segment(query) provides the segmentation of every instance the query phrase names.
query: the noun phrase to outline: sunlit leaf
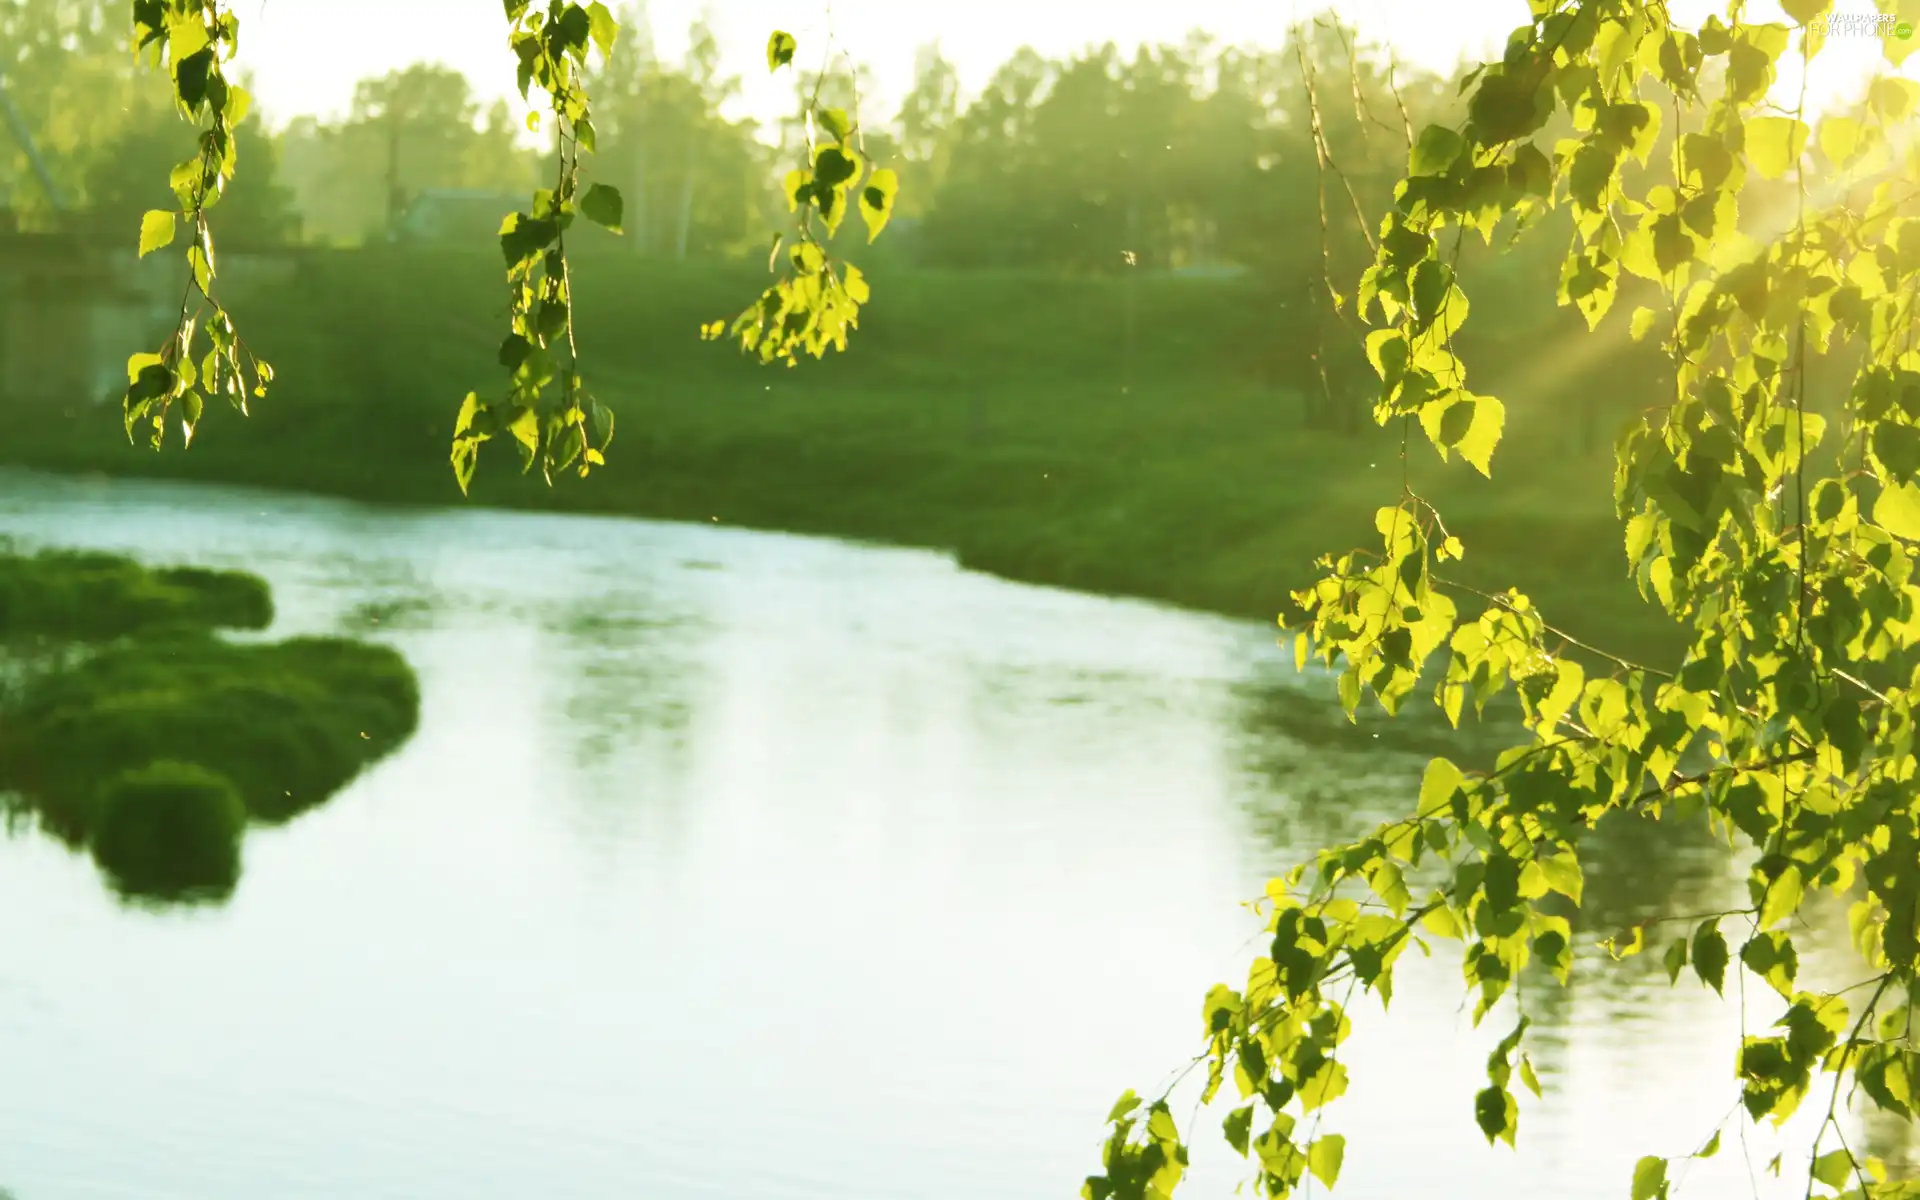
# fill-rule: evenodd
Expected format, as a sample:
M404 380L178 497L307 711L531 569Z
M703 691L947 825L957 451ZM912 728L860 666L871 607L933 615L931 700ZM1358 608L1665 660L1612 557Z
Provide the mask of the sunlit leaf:
M1315 1141L1309 1148L1307 1158L1309 1171L1325 1186L1331 1188L1336 1185L1343 1165L1345 1138L1338 1134L1328 1134Z
M1634 1168L1631 1193L1632 1200L1663 1200L1668 1194L1667 1163L1665 1159L1654 1156L1646 1156L1639 1160Z
M776 31L770 36L767 48L767 59L769 71L775 71L791 62L797 49L797 43L792 35L783 31Z
M586 193L580 202L582 214L596 223L616 233L622 232L624 204L621 194L617 189L607 185L596 183Z
M164 210L149 210L142 218L139 242L139 256L143 257L167 246L174 240L177 224L177 213Z
M1745 134L1747 159L1759 174L1768 179L1780 178L1799 160L1804 151L1809 131L1804 122L1788 117L1761 116L1752 118L1747 122Z

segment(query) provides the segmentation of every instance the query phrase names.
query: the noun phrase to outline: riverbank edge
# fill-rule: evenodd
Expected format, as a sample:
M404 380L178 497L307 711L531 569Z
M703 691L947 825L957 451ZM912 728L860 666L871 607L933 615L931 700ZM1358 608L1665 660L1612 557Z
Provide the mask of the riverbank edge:
M1155 604L1172 609L1266 626L1279 639L1287 638L1291 588L1309 586L1310 578L1273 588L1269 601L1216 586L1203 591L1178 579L1116 583L1116 567L1097 556L1072 559L1036 554L1021 560L961 541L914 536L912 530L851 529L830 520L784 519L736 515L751 506L690 502L685 490L666 486L655 492L595 487L594 480L557 479L552 489L520 475L504 453L483 465L470 497L461 500L448 468L443 491L424 472L409 471L400 476L325 472L310 465L277 470L260 459L227 459L175 447L157 454L121 443L94 453L77 452L74 439L56 437L37 444L17 439L0 448L0 468L65 478L132 479L245 487L276 494L337 499L388 510L532 512L610 517L735 528L949 556L959 568L1011 582ZM1596 635L1630 653L1659 654L1673 649L1671 627L1651 620L1607 622L1603 617L1624 611L1615 605L1601 607ZM677 474L698 474L707 484L726 476L694 471L681 464ZM699 515L713 506L732 509L735 516ZM1326 550L1338 552L1331 537Z

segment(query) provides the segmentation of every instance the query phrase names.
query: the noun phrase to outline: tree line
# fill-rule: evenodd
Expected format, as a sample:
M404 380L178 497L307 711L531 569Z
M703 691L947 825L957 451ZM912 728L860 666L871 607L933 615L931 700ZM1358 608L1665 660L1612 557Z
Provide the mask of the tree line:
M1384 56L1324 22L1304 28L1305 45L1265 49L1223 46L1197 34L1177 45L1145 46L1129 57L1108 43L1056 60L1023 48L1001 65L978 96L964 97L954 65L933 45L920 50L914 83L895 113L860 112L868 158L897 166L916 183L902 202L900 252L927 266L1115 272L1125 267L1268 267L1318 247L1316 157L1301 88L1303 62L1319 63L1327 88L1353 103L1326 106L1324 134L1365 212L1377 208L1405 165L1398 129L1403 105L1416 124L1435 115L1451 91L1445 78L1401 67L1392 82ZM550 157L505 102L483 103L464 74L424 61L359 83L343 116L300 115L272 126L257 112L239 124L251 170L237 178L217 217L241 239L350 245L386 238L418 195L438 191L516 194L535 184ZM639 11L625 10L616 52L594 72L599 147L591 170L628 196L628 230L643 252L698 258L760 254L779 220L777 179L789 166L809 101L859 112L865 74L847 66L796 78L793 113L769 125L725 116L740 80L723 72L713 30L696 21L680 61L659 55ZM53 4L0 1L3 82L69 207L103 228L135 230L140 212L161 205L178 114L128 53L124 2L110 0ZM0 203L28 226L48 223L54 204L38 185L24 149L9 138L0 152ZM1354 206L1343 195L1330 218L1335 235L1356 245Z

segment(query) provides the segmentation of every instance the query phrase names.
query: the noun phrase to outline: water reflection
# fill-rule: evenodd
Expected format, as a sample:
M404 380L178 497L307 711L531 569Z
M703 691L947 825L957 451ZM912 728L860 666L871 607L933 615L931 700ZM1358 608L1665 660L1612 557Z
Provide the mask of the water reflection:
M248 842L247 883L227 909L204 917L125 915L103 902L88 867L33 839L0 846L0 1175L27 1200L410 1196L823 1200L1062 1197L1096 1164L1101 1116L1123 1088L1150 1085L1194 1051L1205 987L1244 974L1258 923L1237 905L1312 846L1406 811L1431 744L1351 731L1292 672L1269 629L985 579L934 556L703 528L472 511L388 514L330 502L153 484L98 488L0 473L0 531L212 564L239 560L268 575L280 604L275 636L354 629L394 645L421 676L421 728L409 746L298 823ZM1389 1017L1357 1004L1353 1091L1333 1119L1350 1140L1344 1197L1620 1196L1640 1152L1685 1153L1733 1101L1728 1059L1742 1014L1696 986L1671 991L1653 959L1564 991L1523 985L1549 1098L1523 1098L1520 1153L1486 1151L1471 1118L1488 1048L1513 1022L1512 1004L1471 1028L1456 959L1408 955ZM1589 885L1594 937L1644 913L1705 903L1738 873L1676 831L1596 834ZM1215 1138L1206 1114L1188 1196L1224 1198L1247 1172ZM1718 1200L1753 1195L1733 1154L1690 1173L1684 1194Z
M693 612L672 607L665 598L647 592L625 591L574 600L550 614L542 625L551 645L541 651L539 714L551 745L563 747L580 783L567 791L578 798L578 832L584 841L607 848L644 839L678 845L685 832L685 778L692 764L690 734L703 690L705 671L701 656L711 628Z

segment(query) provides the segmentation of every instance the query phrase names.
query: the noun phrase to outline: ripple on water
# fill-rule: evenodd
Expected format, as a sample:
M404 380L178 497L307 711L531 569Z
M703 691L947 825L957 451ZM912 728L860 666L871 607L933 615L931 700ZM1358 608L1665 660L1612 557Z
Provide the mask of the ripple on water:
M995 580L959 569L948 557L701 526L466 510L400 510L190 485L86 482L0 472L0 534L260 571L275 588L279 636L362 625L406 654L422 678L422 722L413 743L304 821L248 841L247 886L226 909L191 920L119 912L81 860L32 837L0 841L0 1176L25 1200L400 1196L847 1200L1061 1197L1097 1166L1101 1118L1123 1088L1152 1086L1191 1054L1205 988L1242 976L1261 939L1240 902L1314 845L1407 807L1431 743L1333 713L1324 679L1296 680L1271 628ZM1523 982L1548 1101L1522 1097L1520 1152L1486 1150L1470 1105L1510 1010L1473 1027L1454 960L1406 956L1390 1016L1356 1001L1352 1092L1331 1119L1349 1139L1344 1197L1618 1196L1639 1153L1682 1153L1727 1110L1737 1010L1694 988L1672 992L1657 962L1604 972L1589 954L1568 992ZM1735 865L1668 832L1596 842L1588 933L1648 911L1683 913L1738 886ZM1214 1136L1218 1113L1205 1117L1189 1196L1226 1197L1245 1172ZM1686 1180L1696 1200L1751 1196L1738 1155L1725 1151Z

